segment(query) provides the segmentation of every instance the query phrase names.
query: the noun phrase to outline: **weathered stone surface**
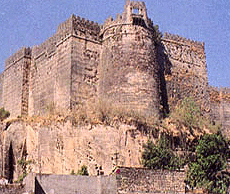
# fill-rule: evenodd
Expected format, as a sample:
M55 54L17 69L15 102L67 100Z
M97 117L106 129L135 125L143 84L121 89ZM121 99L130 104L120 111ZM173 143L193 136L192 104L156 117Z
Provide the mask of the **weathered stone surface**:
M73 111L80 105L84 106L103 100L127 111L133 111L157 118L163 113L169 113L182 98L192 95L202 109L202 113L211 117L213 121L220 122L225 128L225 133L229 137L228 127L230 126L230 90L225 88L222 92L208 87L206 60L203 43L192 41L176 35L165 34L160 43L155 40L155 30L151 20L148 16L144 2L127 1L122 15L117 15L116 21L109 17L102 26L98 24L73 15L59 26L56 33L45 42L32 48L22 48L6 60L4 72L0 76L0 106L4 106L11 114L11 118L26 115L42 115L55 109L60 112ZM9 180L17 180L22 171L16 161L24 157L33 162L28 167L31 171L41 173L50 173L69 174L72 170L76 172L84 164L88 166L90 174L110 174L116 165L140 167L140 161L142 145L148 137L134 126L119 123L114 126L95 125L75 126L69 121L53 123L48 125L42 125L38 123L29 124L24 122L15 122L1 126L0 157L1 174Z
M172 109L179 100L183 99L184 97L193 96L194 98L202 108L202 111L208 113L210 110L210 103L208 87L207 69L206 64L206 59L204 49L204 43L192 41L179 36L169 34L165 33L162 41L164 49L165 55L164 63L165 69L165 79L167 87L168 99L169 104Z
M115 127L111 126L98 125L80 126L75 126L69 121L63 123L53 124L46 126L42 126L39 124L30 125L22 122L16 122L11 124L3 133L3 139L4 143L3 150L3 174L7 179L12 178L16 181L22 173L20 166L16 163L24 156L28 161L32 161L32 163L28 165L28 170L37 173L47 173L70 174L73 169L75 173L83 165L88 166L90 175L110 174L116 165L139 167L141 166L140 162L143 143L147 141L148 136L137 130L135 126L120 124ZM9 158L12 157L14 162L13 169L11 168Z
M129 194L133 193L137 194L146 193L146 194L163 193L181 194L185 193L185 185L184 181L186 177L186 173L182 171L182 172L162 170L163 171L157 170L153 170L141 168L120 168L119 170L119 174L117 175L118 183L118 193L124 193Z
M185 194L185 185L184 180L186 176L186 173L182 171L170 171L166 170L162 171L158 170L153 170L142 168L137 168L119 167L113 175L88 176L68 175L37 174L32 175L31 173L25 180L25 191L32 193L35 189L35 193L45 193L70 194L81 193L88 194L86 193L103 194L129 194L133 193L138 194L144 193L149 194L160 193Z
M22 115L26 115L28 112L28 98L29 86L28 88L29 80L29 75L31 60L31 52L30 48L23 48L20 50L12 56L6 61L5 69L3 73L4 81L0 84L2 84L2 97L0 101L1 101L6 110L10 111L11 115L11 117L21 116Z
M230 138L230 133L229 129L230 123L230 90L227 88L223 88L217 89L219 88L210 87L209 89L210 93L211 111L211 117L214 123L221 125L223 127L223 131L227 138Z

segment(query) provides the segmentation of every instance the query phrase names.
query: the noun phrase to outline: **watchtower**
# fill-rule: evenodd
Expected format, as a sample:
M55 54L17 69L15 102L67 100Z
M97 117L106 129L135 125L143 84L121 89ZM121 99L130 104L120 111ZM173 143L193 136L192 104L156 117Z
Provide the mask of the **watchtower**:
M142 2L136 1L138 2L127 0L125 5L124 7L124 11L122 15L122 16L124 20L125 21L129 23L132 22L134 24L136 24L148 26L148 22L147 11L146 6L144 2Z
M159 86L157 73L158 71L158 65L156 61L156 53L154 39L154 29L151 21L147 16L146 6L143 2L127 1L122 15L118 14L115 21L111 17L106 20L101 31L100 36L102 39L102 47L99 73L100 77L99 82L99 97L108 100L124 109L129 109L143 113L143 115L158 115L159 111L159 92L158 90Z

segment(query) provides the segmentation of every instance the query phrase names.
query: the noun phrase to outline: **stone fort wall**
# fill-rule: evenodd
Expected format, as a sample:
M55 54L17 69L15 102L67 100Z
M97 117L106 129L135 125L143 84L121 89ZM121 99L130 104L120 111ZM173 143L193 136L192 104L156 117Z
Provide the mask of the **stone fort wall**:
M3 77L2 84L1 82L2 88L2 95L1 102L6 109L11 112L11 116L25 115L28 111L28 94L29 90L28 86L29 82L29 76L31 61L31 49L29 48L23 48L17 52L7 59L5 65L5 69L1 77Z
M68 20L60 25L55 35L42 44L33 48L32 57L33 55L30 81L30 98L29 103L30 105L29 114L32 115L44 114L47 109L54 108L67 110L72 108L75 104L80 103L84 100L91 98L96 95L95 83L97 80L95 77L96 69L100 52L100 42L96 39L100 29L98 25L80 18L73 15Z
M162 57L164 64L161 66L164 67L166 85L168 100L168 102L173 109L177 102L185 97L192 96L198 103L201 107L203 111L208 112L210 109L210 104L208 86L207 70L206 59L204 48L204 43L200 42L193 41L176 35L165 33L162 42L165 56Z
M152 21L147 16L146 6L143 2L127 1L122 15L118 14L116 19L108 18L102 26L98 24L73 15L59 26L55 34L42 44L31 48L23 48L6 60L5 69L1 76L0 83L0 105L10 111L12 117L23 115L36 115L43 114L54 108L65 111L72 110L78 105L105 99L122 108L140 110L146 114L156 116L163 112L167 113L174 108L178 101L187 96L193 96L200 105L204 113L211 114L211 108L219 105L211 105L207 74L206 60L204 48L204 43L189 40L177 35L165 34L160 44L156 42L154 35L155 31ZM132 10L138 10L137 14Z
M100 97L107 99L119 106L134 110L146 115L159 115L159 110L158 73L157 75L158 67L156 57L155 45L153 38L154 31L153 26L150 26L147 19L145 4L140 2L134 3L134 2L125 6L125 10L122 16L118 15L115 21L110 17L104 24L100 34L102 37L102 54L100 64L99 73L100 77L99 82L99 93ZM141 15L131 14L133 9L139 9Z
M228 129L230 125L230 89L228 88L221 88L209 87L210 97L211 113L210 111L211 117L215 123L222 126L224 134L229 138L230 138L230 133Z

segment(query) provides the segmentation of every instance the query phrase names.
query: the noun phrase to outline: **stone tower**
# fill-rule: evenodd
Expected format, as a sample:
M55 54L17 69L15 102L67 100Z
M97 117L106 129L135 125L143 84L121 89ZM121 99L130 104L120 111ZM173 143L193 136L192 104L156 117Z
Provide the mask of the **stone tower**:
M118 106L125 108L125 109L137 111L149 116L158 115L159 105L158 79L157 77L158 65L156 61L156 52L154 40L154 29L151 21L147 16L147 10L144 2L126 1L126 5L124 7L124 11L122 15L118 14L115 21L110 17L105 22L100 34L102 41L102 47L99 71L100 78L99 81L99 98L105 99Z

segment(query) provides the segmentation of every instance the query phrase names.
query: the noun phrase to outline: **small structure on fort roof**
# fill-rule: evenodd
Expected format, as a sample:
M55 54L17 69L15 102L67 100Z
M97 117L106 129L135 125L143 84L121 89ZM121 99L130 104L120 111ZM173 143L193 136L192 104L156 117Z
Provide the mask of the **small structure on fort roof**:
M46 113L51 106L61 110L73 110L79 103L83 105L105 99L119 107L140 112L144 115L159 116L163 113L167 113L175 106L178 101L186 96L194 96L204 112L209 114L211 105L204 48L204 44L175 35L165 33L160 42L156 40L156 30L151 20L148 16L145 2L127 0L122 14L118 14L115 20L110 17L101 25L73 15L59 26L55 34L43 43L32 48L23 48L14 54L6 60L4 72L0 75L0 105L10 112L12 117L24 115L40 115Z

